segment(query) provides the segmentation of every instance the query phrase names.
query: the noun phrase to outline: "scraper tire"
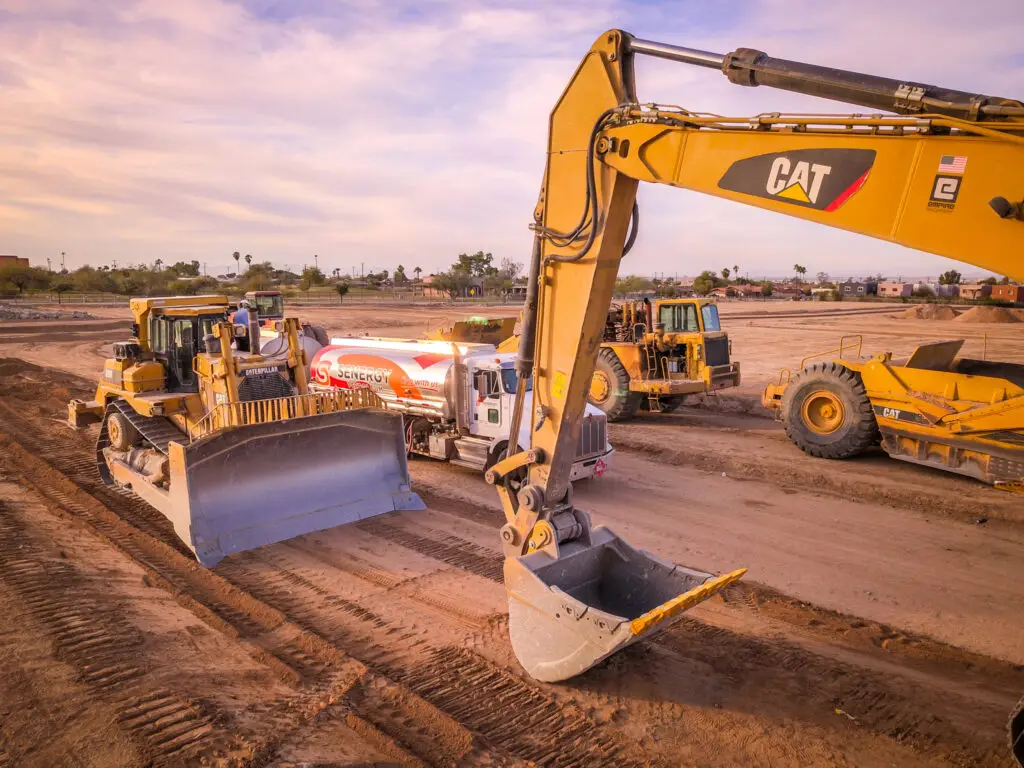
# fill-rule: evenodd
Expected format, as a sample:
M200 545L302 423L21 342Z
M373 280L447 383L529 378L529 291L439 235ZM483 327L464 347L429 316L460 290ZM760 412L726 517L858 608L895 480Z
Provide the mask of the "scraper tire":
M866 390L858 373L836 362L816 364L799 372L786 388L782 403L783 419L787 435L795 445L808 454L819 458L842 459L853 457L878 444L880 437L876 420Z
M633 417L639 409L644 399L641 393L631 392L629 388L630 377L613 349L602 347L599 352L588 398L589 402L604 412L609 422L622 421Z
M1012 713L1009 724L1009 732L1011 753L1019 766L1024 767L1024 697L1022 697L1017 706Z

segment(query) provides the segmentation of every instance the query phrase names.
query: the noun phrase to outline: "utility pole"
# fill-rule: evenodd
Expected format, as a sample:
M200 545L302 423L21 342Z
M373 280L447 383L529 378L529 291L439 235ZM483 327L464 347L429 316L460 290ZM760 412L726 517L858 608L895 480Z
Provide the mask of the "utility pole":
M316 254L314 254L315 269L319 270L318 265L318 255Z
M365 278L365 273L364 264L365 263L361 262L360 276Z
M203 270L204 276L208 276L207 265L204 261L203 266Z

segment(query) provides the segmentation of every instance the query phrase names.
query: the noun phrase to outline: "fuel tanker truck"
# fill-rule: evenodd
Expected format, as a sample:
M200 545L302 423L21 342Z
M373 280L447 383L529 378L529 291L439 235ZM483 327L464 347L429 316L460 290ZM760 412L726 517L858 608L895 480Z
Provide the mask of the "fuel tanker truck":
M407 453L421 455L483 471L505 456L509 440L512 408L516 390L515 353L499 353L493 344L366 337L337 337L315 354L310 367L311 388L320 391L371 389L388 409L398 411L404 415ZM573 480L604 475L614 451L607 439L607 418L601 410L588 404L576 443L576 456L570 473ZM529 425L524 422L518 434L518 449L527 449L530 444ZM527 398L533 396L527 383Z

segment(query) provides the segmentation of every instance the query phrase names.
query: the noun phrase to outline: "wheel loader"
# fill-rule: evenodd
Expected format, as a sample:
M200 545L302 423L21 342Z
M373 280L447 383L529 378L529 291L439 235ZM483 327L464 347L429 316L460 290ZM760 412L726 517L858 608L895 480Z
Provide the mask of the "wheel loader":
M732 359L731 341L721 327L717 304L707 299L646 299L610 305L588 397L590 403L604 411L610 422L630 420L639 411L672 412L681 406L689 395L709 393L740 384L740 364ZM518 347L518 337L509 337L499 345L499 351L515 351Z
M672 412L680 406L688 395L712 392L725 388L738 386L740 382L740 364L731 360L731 341L721 329L717 306L711 301L700 299L658 299L627 302L612 306L608 313L601 348L596 362L589 395L590 402L603 410L612 422L626 420L642 409L654 412Z
M722 575L666 562L629 544L575 505L568 475L607 322L608 309L621 261L638 238L637 186L642 181L684 188L961 260L1020 279L1024 276L1024 204L1020 180L1024 177L1024 105L1019 101L779 59L748 47L722 54L639 39L615 28L601 35L582 60L550 114L545 173L531 223L534 239L516 362L519 386L511 417L513 435L525 418L532 445L494 464L485 477L495 486L507 517L501 532L512 650L529 674L548 682L570 678L671 622L743 575L743 568ZM1018 365L955 363L955 345L923 346L902 366L889 359L875 360L873 373L888 378L889 399L874 418L917 435L943 427L946 442L927 442L951 456L969 451L996 457L1007 477L1022 477L1013 457L1024 441ZM873 114L723 116L637 100L634 76L638 54L719 70L733 83L750 87L767 86L863 106ZM845 367L842 377L851 388L865 387L860 368ZM820 398L810 397L824 424L837 418ZM525 385L532 371L532 406L524 411ZM665 511L684 528L686 509ZM862 400L851 416L865 417Z
M72 400L68 407L68 423L74 428L100 422L95 458L100 475L106 484L128 489L162 513L202 565L212 567L227 555L395 510L426 508L411 489L401 415L384 410L370 389L315 394L308 389L308 359L300 344L298 323L294 318L281 321L288 348L277 357L237 352L232 343L244 334L258 339L259 317L254 308L247 328L227 322L229 303L224 295L132 299L133 339L116 343L91 401Z

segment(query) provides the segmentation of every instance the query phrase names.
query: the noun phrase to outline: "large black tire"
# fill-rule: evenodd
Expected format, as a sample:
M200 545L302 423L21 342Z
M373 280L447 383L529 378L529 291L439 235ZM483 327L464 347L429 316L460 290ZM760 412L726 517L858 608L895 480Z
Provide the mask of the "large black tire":
M506 486L513 494L517 494L522 487L526 484L528 477L528 467L521 467L512 472L506 480ZM505 455L508 445L508 441L501 441L494 446L489 455L485 470L489 469L499 461L507 457ZM523 449L520 447L517 449L521 452Z
M141 436L138 431L128 420L124 414L114 411L107 418L107 431L111 446L119 451L126 451L138 445L141 441Z
M819 458L842 459L853 457L878 444L880 437L874 413L859 374L835 362L816 364L798 373L786 388L782 403L782 412L787 436L805 453Z
M644 399L642 393L634 393L629 390L629 375L613 350L603 346L599 351L595 367L594 377L588 397L589 402L602 410L606 415L609 422L616 422L632 418L637 412Z

